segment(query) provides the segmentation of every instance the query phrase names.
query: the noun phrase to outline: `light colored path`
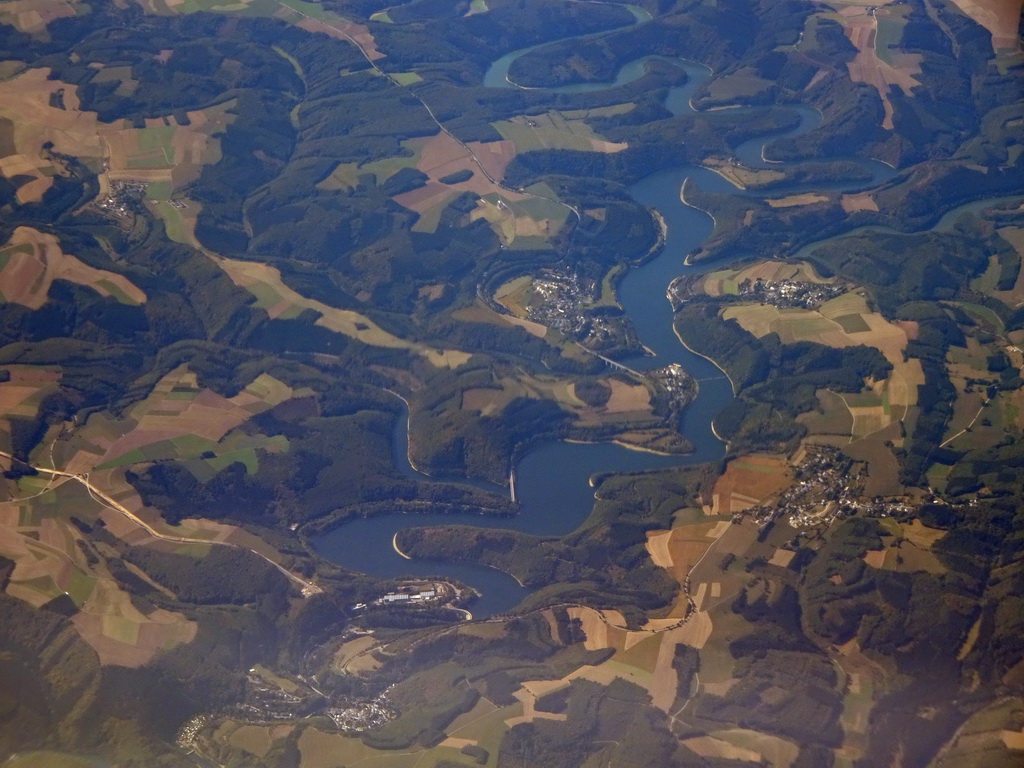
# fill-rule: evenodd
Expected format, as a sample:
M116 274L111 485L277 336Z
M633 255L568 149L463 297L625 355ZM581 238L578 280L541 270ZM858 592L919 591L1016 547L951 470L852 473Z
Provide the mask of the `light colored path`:
M161 532L90 482L88 474L77 474L45 467L29 465L7 452L0 451L0 457L29 466L36 471L54 477L64 478L81 483L96 502L119 513L157 539L178 543L227 546L239 549L246 549L269 563L299 587L303 595L307 597L323 591L320 587L300 577L261 553L231 542L175 536Z

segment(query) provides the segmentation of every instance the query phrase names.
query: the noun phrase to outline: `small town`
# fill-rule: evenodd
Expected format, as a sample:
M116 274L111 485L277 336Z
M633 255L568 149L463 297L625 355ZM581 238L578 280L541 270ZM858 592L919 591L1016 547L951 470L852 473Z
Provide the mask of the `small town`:
M750 515L760 522L764 530L783 517L792 527L804 530L828 527L835 519L857 514L873 517L895 516L911 512L914 506L902 501L864 498L862 494L862 472L852 473L855 464L837 449L825 446L809 446L805 457L796 468L793 483L773 503L754 507L736 516Z
M759 278L753 281L746 279L738 285L738 294L740 298L779 308L793 308L816 309L828 301L846 292L846 288L839 284L827 284L788 280L767 282Z
M790 308L816 309L826 302L847 292L848 288L841 283L820 283L792 280L766 281L760 278L753 280L748 278L737 284L737 293L717 298L754 302L783 309ZM705 295L702 288L704 277L679 276L671 282L666 292L666 297L672 305L674 311L678 311L688 300Z
M630 344L635 334L622 316L610 313L606 314L588 307L595 302L593 281L571 274L547 272L543 277L536 278L532 284L532 300L527 308L528 319L557 330L590 348L601 350Z
M396 711L386 703L386 696L390 687L372 701L360 702L352 702L342 707L331 707L326 710L327 715L339 729L348 732L361 732L382 726L397 716Z

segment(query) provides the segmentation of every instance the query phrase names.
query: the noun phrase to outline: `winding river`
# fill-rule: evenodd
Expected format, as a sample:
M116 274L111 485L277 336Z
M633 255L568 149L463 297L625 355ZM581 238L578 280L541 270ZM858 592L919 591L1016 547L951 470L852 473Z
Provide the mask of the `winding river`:
M319 554L346 567L382 577L443 575L470 584L483 595L471 608L477 618L511 610L531 591L507 574L487 567L444 561L408 560L392 547L395 534L406 527L460 524L511 529L537 536L562 536L577 528L589 516L595 501L590 477L605 472L625 473L673 467L721 459L726 449L713 433L712 420L733 397L731 383L714 364L684 348L673 331L673 312L664 294L669 283L680 274L696 274L722 265L684 266L684 257L712 234L712 217L680 201L682 185L688 178L708 191L748 195L721 176L700 166L684 165L655 172L630 188L633 198L661 213L667 227L666 243L658 255L643 266L630 270L619 285L619 302L632 321L643 344L655 354L623 361L641 371L678 362L699 382L699 395L686 412L682 431L695 447L688 456L666 456L628 449L611 443L587 444L553 441L541 444L521 459L516 469L515 494L522 510L517 516L500 518L477 515L418 514L414 517L392 513L354 520L316 537L313 543ZM753 167L769 167L762 154L766 141L804 132L816 126L821 117L814 109L798 108L802 121L790 132L747 141L736 150L740 160ZM676 61L688 74L687 84L670 89L665 104L675 115L692 111L689 99L711 73L707 68L691 62ZM622 67L614 83L576 85L547 90L569 93L619 86L643 75L646 62L656 57L642 57ZM425 478L408 463L407 419L399 418L394 429L393 448L395 466L403 475ZM504 56L493 64L484 82L495 87L514 87L505 79L510 63L537 45ZM872 187L892 176L893 170L881 163L860 160L872 173L871 181L846 187ZM772 194L808 191L795 185ZM486 486L497 493L508 493L502 487Z

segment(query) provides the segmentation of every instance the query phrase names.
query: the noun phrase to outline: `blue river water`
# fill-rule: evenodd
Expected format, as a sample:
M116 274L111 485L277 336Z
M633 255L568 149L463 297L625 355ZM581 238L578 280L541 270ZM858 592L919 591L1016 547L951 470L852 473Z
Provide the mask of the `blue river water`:
M705 272L712 265L686 266L683 259L712 233L713 221L708 215L681 202L681 189L688 179L709 191L748 195L717 174L699 166L683 165L652 173L629 189L635 200L658 211L668 227L665 242L658 255L644 265L628 271L619 286L619 302L635 326L641 342L654 354L623 361L641 371L678 362L699 384L698 396L685 413L682 431L695 448L688 456L667 456L632 450L610 443L586 444L555 440L541 444L522 458L516 468L515 492L521 512L513 517L434 514L388 514L356 519L316 537L312 542L320 555L347 568L382 577L433 576L455 578L476 588L482 595L470 608L476 618L512 610L530 591L507 574L487 567L444 561L407 560L392 547L395 534L404 528L457 524L510 529L537 536L564 536L586 521L595 501L589 478L605 472L628 473L719 460L726 448L712 432L712 421L733 396L731 383L713 363L685 349L673 331L673 311L665 295L668 284L677 276ZM690 97L711 72L706 67L691 62L674 61L688 72L687 84L670 89L665 105L676 115L691 111ZM742 162L764 168L763 148L768 140L804 132L816 126L821 116L814 110L798 107L801 123L789 133L747 141L736 150ZM405 475L424 479L409 463L406 418L398 419L392 445L396 469ZM614 87L642 75L648 56L624 66L614 83L578 85L552 90L560 93ZM496 87L514 87L505 80L510 62L532 48L503 57L489 70L487 84ZM880 162L858 161L873 172L871 182L859 186L874 186L892 175L892 170ZM474 482L497 493L508 494L506 489ZM804 191L793 186L785 192Z

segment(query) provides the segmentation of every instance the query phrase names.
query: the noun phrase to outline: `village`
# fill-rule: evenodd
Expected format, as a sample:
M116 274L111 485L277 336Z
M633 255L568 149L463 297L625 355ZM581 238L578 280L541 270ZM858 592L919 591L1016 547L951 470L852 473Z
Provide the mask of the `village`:
M806 282L793 280L765 281L759 278L755 280L746 279L738 285L738 296L742 299L780 308L792 308L815 309L846 292L847 288L843 285Z
M141 209L142 203L146 195L147 183L142 181L128 180L111 181L108 194L97 198L92 205L102 213L114 219L123 227L130 227L136 213Z
M778 280L751 279L747 278L737 284L734 292L728 292L718 298L757 303L783 309L792 308L815 309L848 291L848 286L838 283L822 283L788 279ZM679 276L669 284L666 295L674 311L678 311L688 300L704 296L704 275L695 278L691 276Z
M617 308L611 307L593 308L596 287L593 281L571 273L545 272L544 276L534 279L532 283L532 300L527 307L527 318L548 327L552 328L596 351L601 352L638 347L635 331Z
M837 519L857 514L882 518L910 513L915 507L904 501L863 497L863 470L856 468L854 462L835 448L824 446L808 446L805 455L796 468L793 482L779 497L769 504L756 506L737 515L738 520L748 514L760 523L763 532L768 530L778 519L784 519L793 527L803 531L826 528Z

